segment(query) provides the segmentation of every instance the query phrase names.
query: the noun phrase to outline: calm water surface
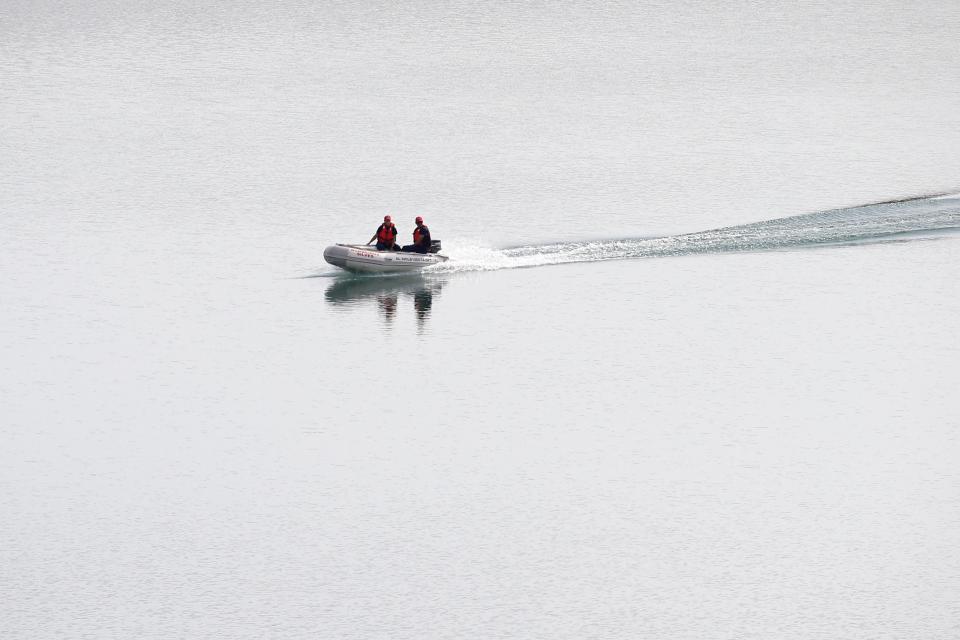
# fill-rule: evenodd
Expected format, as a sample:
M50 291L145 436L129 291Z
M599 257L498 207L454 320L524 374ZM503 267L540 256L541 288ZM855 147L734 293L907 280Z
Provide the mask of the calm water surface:
M170 3L10 3L0 10L0 580L0 636L14 638L953 638L960 622L960 440L957 435L960 200L950 197L863 208L857 204L959 189L960 11L945 3L811 3L716 8L702 4L521 5L220 4L203 8ZM415 277L361 278L340 274L321 260L324 245L368 239L384 213L396 215L404 239L422 214L452 259L445 269Z

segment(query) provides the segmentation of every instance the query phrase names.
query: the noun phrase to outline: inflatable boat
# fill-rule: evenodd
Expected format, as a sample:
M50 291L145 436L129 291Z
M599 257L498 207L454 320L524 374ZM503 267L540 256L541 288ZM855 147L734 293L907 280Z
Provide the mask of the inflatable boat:
M349 271L363 273L393 273L417 271L447 261L448 257L439 255L440 241L435 239L430 253L423 254L412 252L390 251L379 251L367 245L343 244L338 244L327 247L324 251L324 259L331 264Z

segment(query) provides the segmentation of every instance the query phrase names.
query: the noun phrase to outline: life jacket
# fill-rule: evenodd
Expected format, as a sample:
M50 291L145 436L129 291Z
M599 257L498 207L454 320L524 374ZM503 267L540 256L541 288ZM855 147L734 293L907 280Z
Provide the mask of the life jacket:
M415 228L413 232L413 241L415 245L420 245L424 234L421 233L421 228L427 229L425 225L422 225ZM426 233L429 233L428 229Z
M379 242L390 245L394 244L397 233L396 227L392 223L388 225L385 223L380 226L377 234Z

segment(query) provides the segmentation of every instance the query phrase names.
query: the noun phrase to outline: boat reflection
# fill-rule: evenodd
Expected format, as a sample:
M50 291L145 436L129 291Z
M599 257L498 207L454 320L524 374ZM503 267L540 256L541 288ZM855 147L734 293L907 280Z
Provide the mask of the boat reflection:
M333 305L353 306L368 301L375 303L386 323L392 324L404 300L411 299L418 327L423 329L431 311L435 298L440 292L446 281L439 278L411 274L402 276L383 277L369 276L344 276L326 288L325 299Z

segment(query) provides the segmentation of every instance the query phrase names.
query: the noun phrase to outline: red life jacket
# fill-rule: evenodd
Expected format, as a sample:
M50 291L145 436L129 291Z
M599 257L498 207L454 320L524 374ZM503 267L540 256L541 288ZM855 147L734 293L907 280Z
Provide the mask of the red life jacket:
M385 223L381 225L378 231L378 241L385 244L390 245L394 244L397 233L396 227L392 223L388 225Z
M415 245L420 245L421 241L421 235L420 228L418 225L413 232L413 241Z

